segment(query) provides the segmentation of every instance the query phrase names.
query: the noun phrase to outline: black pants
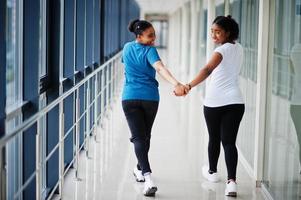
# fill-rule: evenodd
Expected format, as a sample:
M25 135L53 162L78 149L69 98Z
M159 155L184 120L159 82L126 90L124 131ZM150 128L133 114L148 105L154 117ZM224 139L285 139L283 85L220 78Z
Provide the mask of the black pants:
M231 179L236 180L236 172L238 159L238 155L236 147L236 140L239 127L242 118L245 110L244 104L234 104L218 107L208 107L204 106L204 114L209 134L208 154L209 160L209 169L214 172L218 171L217 170L217 165L220 152L220 142L222 142L225 154L225 159L227 168L228 176L228 180Z
M151 170L148 157L149 147L150 149L151 130L157 113L158 107L158 101L136 100L123 100L122 103L123 110L125 114L131 133L131 137L130 141L134 144L134 148L135 152L138 162L137 166L142 170L142 174L152 171Z

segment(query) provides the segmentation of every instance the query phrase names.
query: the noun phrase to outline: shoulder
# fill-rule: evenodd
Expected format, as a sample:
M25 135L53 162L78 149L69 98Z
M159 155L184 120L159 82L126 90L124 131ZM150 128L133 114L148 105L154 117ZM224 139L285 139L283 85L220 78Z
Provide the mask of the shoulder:
M243 48L241 44L237 42L234 44L230 43L226 43L216 48L215 51L219 52L238 51L236 50L243 51Z
M156 61L160 60L160 56L159 55L156 48L153 46L148 46L147 49L147 58L151 65L153 65Z
M237 50L235 51L238 51L242 56L244 53L244 49L242 45L241 44L237 42L235 45Z
M151 54L157 54L157 50L156 47L152 46L145 46L145 49L148 54L150 53Z
M217 47L221 49L227 50L233 47L235 44L228 43L224 43L226 44L222 44L221 46Z
M214 49L214 52L216 52L222 55L222 57L224 57L229 48L230 47L228 43L224 43L226 44L223 44L219 46Z
M150 51L157 51L156 47L154 46L147 46L147 50Z
M131 41L129 42L128 42L124 44L124 48L132 45L133 42Z
M123 47L123 49L126 49L134 45L134 41L130 41L130 42L125 43Z
M215 52L220 52L221 53L225 51L226 48L227 50L228 46L229 45L225 45L228 43L224 44L223 44L219 46L214 49Z
M240 43L236 42L235 45L236 43L237 48L242 49L243 49L243 47Z

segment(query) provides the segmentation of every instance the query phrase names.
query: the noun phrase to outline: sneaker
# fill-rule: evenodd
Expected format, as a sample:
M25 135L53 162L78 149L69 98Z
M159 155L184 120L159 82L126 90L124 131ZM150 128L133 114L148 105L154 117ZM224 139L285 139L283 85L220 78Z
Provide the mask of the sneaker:
M226 184L225 194L226 196L235 197L237 196L237 186L236 182L232 181L228 181Z
M135 167L133 171L133 175L135 176L137 182L144 182L145 180L143 174L142 176L142 172L140 169L139 171L137 167Z
M150 174L146 176L145 175L145 180L143 194L146 196L155 196L156 191L158 190L150 176Z
M202 174L208 181L216 183L216 182L220 182L219 181L218 173L217 172L210 174L209 171L209 167L207 166L203 166L202 169Z

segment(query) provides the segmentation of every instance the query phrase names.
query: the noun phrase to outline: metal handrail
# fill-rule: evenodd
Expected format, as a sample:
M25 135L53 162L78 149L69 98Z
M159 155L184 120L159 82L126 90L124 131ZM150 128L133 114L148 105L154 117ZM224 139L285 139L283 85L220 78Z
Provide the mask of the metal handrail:
M13 131L7 133L4 137L0 139L0 148L2 148L8 142L12 139L19 133L29 128L40 118L51 110L61 102L67 97L74 92L85 83L92 77L94 76L103 69L110 63L122 54L119 52L109 60L83 79L69 90L65 92L55 100L45 107L41 109L38 113L35 114L13 130Z
M47 199L51 199L57 189L62 197L62 189L64 181L64 177L72 165L75 165L76 174L75 175L78 179L79 154L82 149L86 149L86 155L88 156L89 143L90 137L97 126L100 119L104 116L109 109L113 99L117 94L116 84L122 79L118 79L121 75L122 69L118 67L120 63L121 52L120 52L100 66L74 86L56 99L19 125L0 139L0 151L11 140L29 128L37 122L36 145L36 165L35 170L23 185L18 186L18 190L14 194L14 199L18 198L27 187L34 179L36 176L36 198L40 200L42 193L42 171L43 167L49 160L54 153L59 149L59 177L51 192L48 194ZM41 133L39 132L40 120L43 117L56 106L59 106L59 139L57 143L47 155L48 156L42 158L41 151L42 146L41 141ZM72 125L68 130L64 130L64 100L72 94L76 94L75 105L75 118ZM72 160L66 169L64 165L64 140L72 133L72 129L74 129L75 145L75 149ZM81 102L79 98L79 88L85 84L87 85L87 102ZM80 122L86 114L86 117L85 121L86 127L84 131L84 139L81 145L79 140L80 128ZM90 112L94 109L94 122L90 125ZM83 103L86 105L82 114L80 111L80 105ZM94 86L95 92L91 91L91 86ZM100 108L101 112L99 114L97 109ZM96 78L90 83L91 78ZM89 92L94 92L92 97ZM98 90L100 84L103 87ZM96 141L96 133L94 133L95 139ZM102 80L99 82L98 78ZM99 75L98 73L102 71Z

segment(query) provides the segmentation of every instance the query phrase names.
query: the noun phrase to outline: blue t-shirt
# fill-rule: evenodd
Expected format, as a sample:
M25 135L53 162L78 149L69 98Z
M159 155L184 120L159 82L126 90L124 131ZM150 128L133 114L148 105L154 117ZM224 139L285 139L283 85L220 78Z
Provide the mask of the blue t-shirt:
M150 100L159 101L159 97L158 84L157 80L155 78L156 74L156 70L152 66L155 62L161 60L155 47L151 46L147 46L134 41L125 44L123 49L122 60L125 66L125 80L122 97L122 100Z

